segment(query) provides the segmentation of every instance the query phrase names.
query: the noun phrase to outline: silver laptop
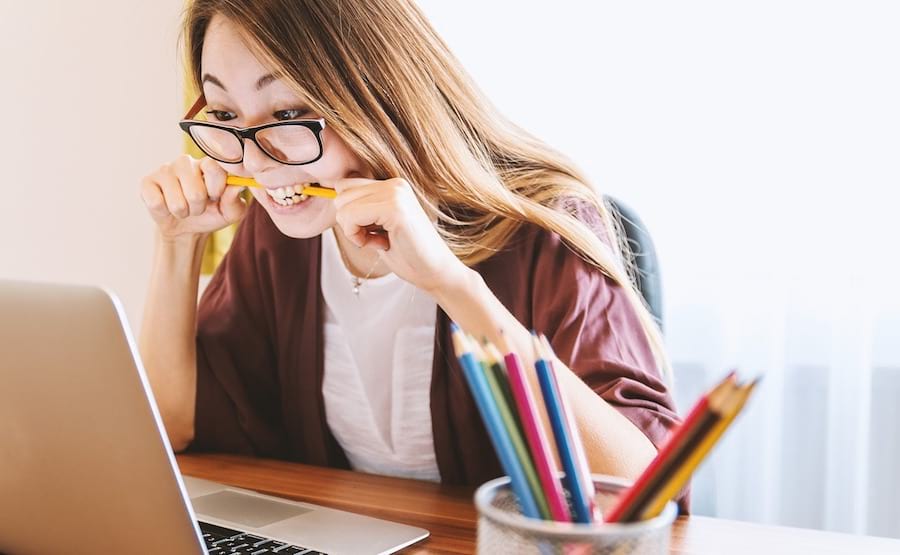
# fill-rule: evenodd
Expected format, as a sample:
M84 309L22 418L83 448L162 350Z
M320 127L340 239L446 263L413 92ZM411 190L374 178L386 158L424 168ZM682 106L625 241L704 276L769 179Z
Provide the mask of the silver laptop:
M0 553L8 555L148 553L193 555L207 553L350 554L391 553L428 536L426 530L318 506L287 500L180 475L119 301L104 290L91 287L0 281Z

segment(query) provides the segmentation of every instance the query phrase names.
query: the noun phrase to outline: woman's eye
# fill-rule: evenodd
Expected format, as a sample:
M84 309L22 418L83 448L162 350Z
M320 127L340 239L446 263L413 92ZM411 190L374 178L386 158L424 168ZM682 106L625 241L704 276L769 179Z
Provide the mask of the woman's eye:
M219 110L209 110L205 113L213 118L218 121L228 121L236 118L236 114L227 111Z
M288 110L281 110L277 111L272 115L278 120L287 120L298 119L308 113L308 110L290 109Z

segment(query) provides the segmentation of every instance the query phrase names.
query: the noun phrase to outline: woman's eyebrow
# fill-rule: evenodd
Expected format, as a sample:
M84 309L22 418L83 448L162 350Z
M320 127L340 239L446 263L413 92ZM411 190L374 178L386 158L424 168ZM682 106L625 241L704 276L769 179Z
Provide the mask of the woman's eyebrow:
M259 78L256 83L256 89L260 90L278 79L277 75L273 73L268 73ZM208 82L217 86L227 93L227 89L218 78L208 73L202 75L201 84L202 85Z
M226 88L219 79L208 73L207 73L202 76L201 82L201 86L208 82L221 88L222 90L227 92Z
M273 82L278 79L277 75L273 73L269 73L264 75L257 80L256 85L256 89L259 90Z

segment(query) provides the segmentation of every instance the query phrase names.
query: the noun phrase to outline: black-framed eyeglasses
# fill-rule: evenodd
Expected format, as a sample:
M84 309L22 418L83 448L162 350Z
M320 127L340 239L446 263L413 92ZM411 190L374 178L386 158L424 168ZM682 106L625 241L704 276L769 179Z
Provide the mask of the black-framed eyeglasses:
M249 139L269 157L278 162L287 165L301 165L313 163L323 156L323 144L321 134L325 127L324 119L310 119L273 122L252 127L242 128L211 122L191 119L207 104L202 94L179 123L182 130L189 135L198 148L211 158L224 163L236 164L243 161L245 140Z

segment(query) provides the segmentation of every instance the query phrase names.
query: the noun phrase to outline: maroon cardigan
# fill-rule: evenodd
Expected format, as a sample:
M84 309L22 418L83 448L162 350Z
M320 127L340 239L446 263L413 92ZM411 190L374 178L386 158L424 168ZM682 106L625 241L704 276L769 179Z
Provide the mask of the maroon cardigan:
M323 303L320 282L320 238L294 239L281 234L261 207L253 204L236 234L233 244L204 293L199 308L197 338L197 386L195 436L190 449L222 451L349 469L348 461L326 422L323 394ZM505 249L475 267L496 296L526 328L546 333L558 357L602 397L634 423L658 447L679 420L672 399L661 378L634 308L620 286L575 255L558 236L533 226L524 226ZM447 315L438 307L430 400L436 460L443 483L476 485L503 474L453 352ZM580 217L597 230L599 218L595 210L580 210Z

